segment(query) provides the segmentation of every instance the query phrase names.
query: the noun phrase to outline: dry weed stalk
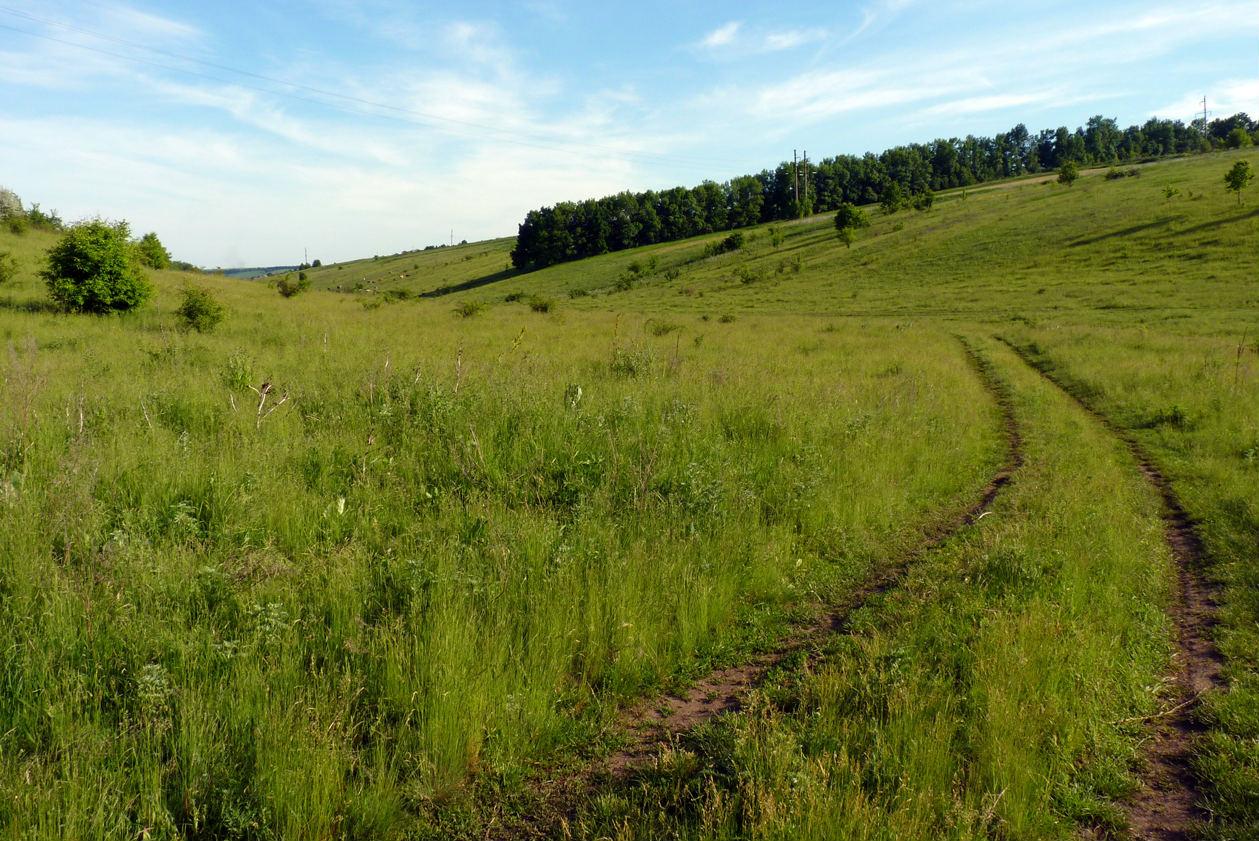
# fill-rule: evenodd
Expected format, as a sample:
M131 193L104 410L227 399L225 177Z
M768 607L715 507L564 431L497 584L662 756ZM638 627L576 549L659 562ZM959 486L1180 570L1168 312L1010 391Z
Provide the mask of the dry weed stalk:
M278 402L274 403L269 409L265 409L268 396L273 390L272 386L270 382L264 382L261 386L256 388L252 386L249 388L259 395L259 402L256 414L256 429L260 429L263 421L272 414L289 400L290 396L286 390Z

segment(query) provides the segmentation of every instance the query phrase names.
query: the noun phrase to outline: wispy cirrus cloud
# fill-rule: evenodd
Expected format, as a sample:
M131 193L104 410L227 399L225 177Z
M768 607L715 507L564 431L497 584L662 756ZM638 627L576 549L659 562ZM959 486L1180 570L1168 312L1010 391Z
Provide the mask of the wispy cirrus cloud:
M788 50L826 39L829 35L825 29L815 28L766 29L748 27L743 21L731 21L711 31L698 41L696 45L700 50L708 53L740 56L751 55Z
M918 0L878 0L861 9L861 19L857 27L843 39L845 43L855 40L863 35L881 29L901 13L915 4Z
M701 100L713 110L739 114L778 133L852 113L916 107L913 118L979 114L1024 107L1062 106L1117 97L1114 87L1099 88L1093 77L1104 70L1151 60L1211 35L1227 33L1250 12L1259 12L1256 0L1223 0L1209 4L1153 6L1137 14L1118 12L1083 23L1067 22L1050 26L1032 36L1007 37L989 32L982 42L961 45L927 56L897 49L844 62L834 62L758 86L714 89ZM1243 101L1249 90L1244 82L1222 91L1220 111ZM883 6L898 11L908 8L911 0L898 0Z
M1069 92L1061 88L1027 91L1014 91L952 99L926 108L919 116L941 117L959 117L1005 110L1013 108L1036 109L1047 106L1059 107L1117 98L1118 93L1101 92L1082 94Z
M711 31L699 41L699 46L709 49L714 49L723 47L733 44L737 38L743 25L741 21L733 21L722 25Z
M1204 91L1187 92L1178 99L1155 108L1150 112L1155 116L1185 120L1191 119L1196 115L1200 115L1203 96L1207 98L1207 107L1211 113L1212 119L1230 116L1239 112L1246 113L1252 117L1259 116L1259 78L1224 80Z

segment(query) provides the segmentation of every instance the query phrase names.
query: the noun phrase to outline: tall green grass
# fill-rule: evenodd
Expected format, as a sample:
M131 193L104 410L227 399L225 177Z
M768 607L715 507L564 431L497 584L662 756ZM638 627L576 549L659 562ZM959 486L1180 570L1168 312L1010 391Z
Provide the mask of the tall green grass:
M1005 334L1039 349L1153 451L1200 522L1224 596L1220 645L1229 660L1230 691L1208 701L1199 770L1208 782L1215 838L1244 837L1256 823L1254 498L1256 293L1250 263L1259 217L1223 193L1221 174L1245 150L1144 166L1138 179L1083 178L1072 190L1041 183L942 197L932 212L882 216L847 250L824 217L749 233L742 250L706 256L707 237L516 275L502 274L508 240L315 270L316 292L285 300L265 284L157 272L154 305L126 318L70 318L49 310L37 273L50 235L0 233L0 249L17 255L19 280L0 288L0 824L8 837L480 837L531 783L613 743L617 706L768 646L790 621L837 597L973 497L1002 459L999 418L951 333ZM640 793L616 790L586 805L580 826L616 837L1064 837L1079 823L1118 827L1121 797L1167 663L1170 573L1153 499L1119 444L994 344L984 345L1015 389L1028 443L1028 466L991 515L918 567L902 589L870 607L815 672L786 669L742 717L714 726L666 761ZM212 335L182 333L175 311L184 282L200 283L227 306L227 320Z
M658 763L629 794L611 795L592 803L580 835L591 837L719 839L1074 838L1079 824L1118 829L1123 819L1111 802L1128 791L1139 719L1154 710L1158 699L1150 677L1163 669L1173 648L1166 608L1173 578L1156 496L1140 477L1123 445L1004 349L985 343L998 371L1010 384L1025 443L1025 464L989 514L912 568L905 585L865 609L828 648L816 670L786 670L757 696L746 712L713 725Z
M284 299L263 286L202 279L231 311L220 331L203 336L175 330L176 277L160 275L158 304L131 318L72 318L30 308L40 291L29 274L0 314L4 350L0 395L0 634L0 819L18 837L395 837L442 825L476 776L519 781L531 764L596 744L621 701L768 642L788 619L858 581L870 563L908 544L927 520L976 492L1000 454L987 397L950 336L922 329L833 332L817 319L750 319L729 323L505 310L461 320L445 305L372 309L330 294Z
M1226 661L1227 690L1208 696L1199 716L1207 734L1198 754L1196 770L1205 784L1210 821L1207 838L1251 838L1259 824L1259 567L1255 562L1259 517L1259 371L1259 350L1253 330L1234 332L1214 319L1194 318L1156 332L1141 328L1048 324L1015 333L1053 371L1136 436L1158 460L1197 523L1207 551L1205 573L1220 587L1220 623L1214 634Z

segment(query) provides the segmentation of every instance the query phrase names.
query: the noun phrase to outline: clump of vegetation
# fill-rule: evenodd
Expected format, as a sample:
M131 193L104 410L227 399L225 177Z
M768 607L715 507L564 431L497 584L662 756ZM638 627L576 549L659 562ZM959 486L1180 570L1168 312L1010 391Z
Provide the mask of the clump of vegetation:
M485 303L481 301L476 301L468 300L460 303L455 307L454 312L459 316L463 318L471 318L482 312L485 308Z
M884 186L880 199L880 206L885 215L892 215L909 205L910 197L906 190L897 182L893 181Z
M197 286L190 285L183 288L181 304L175 311L183 328L201 333L211 333L226 317L226 308L208 290Z
M745 234L741 231L735 231L722 239L709 244L705 250L705 256L711 257L740 250L745 246Z
M18 266L16 258L8 251L0 251L0 286L4 285L11 282L16 278Z
M38 203L33 203L31 207L26 214L26 219L32 227L40 230L52 232L59 232L65 229L63 221L55 210L46 212L42 211Z
M538 313L550 313L555 307L555 301L549 298L541 296L532 296L529 300L529 306L532 311Z
M1172 185L1166 185L1162 190L1165 200L1170 201L1180 195L1180 190Z
M48 264L41 274L47 285L50 296L59 307L70 312L104 313L126 311L140 306L151 296L152 288L140 268L130 241L129 227L125 221L115 222L93 220L74 225L48 253Z
M139 239L135 245L138 258L142 265L155 270L163 270L169 268L172 262L170 254L161 242L156 233L149 232Z
M790 270L792 273L800 273L803 269L803 258L799 255L795 255L790 259L783 259L779 261L777 268L778 274L783 274Z
M837 210L834 220L834 224L838 237L849 249L855 240L857 230L871 226L869 220L864 212L851 202L842 202Z
M291 298L309 289L311 284L305 272L299 272L298 277L294 280L291 275L285 275L276 282L276 287L281 296L287 298Z
M608 369L615 375L628 378L637 377L649 373L654 360L650 349L644 347L628 348L618 346L613 349L613 355Z
M0 187L0 219L6 219L14 215L24 214L23 204L19 196L12 190L8 188Z
M1077 164L1072 160L1067 160L1060 165L1057 179L1058 183L1071 187L1079 177L1079 169Z
M1230 170L1225 174L1224 179L1227 191L1235 193L1239 206L1242 202L1242 192L1255 177L1250 165L1249 161L1241 160L1235 162Z
M1105 176L1105 180L1121 180L1125 178L1138 177L1141 175L1141 171L1134 167L1122 170L1112 165L1108 170Z
M654 255L645 261L633 260L627 267L627 272L632 276L636 278L640 278L649 276L655 273L658 265L658 258Z
M1235 149L1248 147L1254 144L1254 138L1243 126L1237 125L1229 131L1224 144L1229 148Z
M912 202L914 209L920 212L927 212L933 207L934 201L934 192L930 190L926 190L913 197Z
M743 284L748 285L754 284L762 281L767 278L767 272L765 268L760 266L755 267L744 265L738 265L733 271L734 276Z

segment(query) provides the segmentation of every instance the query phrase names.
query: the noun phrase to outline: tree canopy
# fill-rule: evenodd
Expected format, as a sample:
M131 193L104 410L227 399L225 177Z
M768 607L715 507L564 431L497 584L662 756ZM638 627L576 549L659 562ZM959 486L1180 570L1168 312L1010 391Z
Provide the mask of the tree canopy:
M156 233L151 232L144 235L136 244L137 255L141 263L149 268L160 270L169 268L171 264L171 255L161 242Z
M841 155L809 163L807 180L801 170L802 192L797 201L792 162L785 162L754 175L743 175L722 183L707 181L694 188L676 187L663 191L625 192L603 198L557 204L530 211L521 224L512 260L516 269L529 270L614 251L839 209L844 202L861 205L884 202L898 209L908 202L930 207L914 198L926 193L1030 173L1058 170L1065 164L1082 165L1116 163L1219 148L1242 142L1233 130L1240 129L1248 138L1259 133L1259 125L1243 113L1204 125L1155 118L1122 130L1115 119L1097 115L1073 131L1064 126L1032 134L1023 123L995 136L942 139L892 148L879 154Z
M1226 174L1224 178L1227 190L1236 193L1239 205L1241 202L1242 192L1255 176L1248 161L1236 161L1232 167Z

